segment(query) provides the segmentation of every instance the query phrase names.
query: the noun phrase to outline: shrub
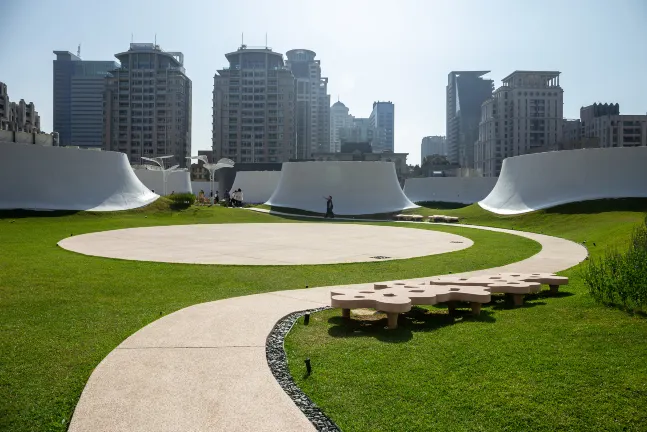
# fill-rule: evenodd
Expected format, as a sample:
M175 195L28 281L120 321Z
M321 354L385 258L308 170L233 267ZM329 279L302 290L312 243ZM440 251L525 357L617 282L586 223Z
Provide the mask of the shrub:
M181 193L177 194L173 194L166 197L171 201L171 208L187 208L194 204L195 200L196 200L196 196L191 193Z
M629 310L642 311L647 310L647 216L643 224L635 229L627 250L623 253L616 250L608 251L601 259L591 259L584 269L583 276L591 294L595 299L601 302L620 305Z

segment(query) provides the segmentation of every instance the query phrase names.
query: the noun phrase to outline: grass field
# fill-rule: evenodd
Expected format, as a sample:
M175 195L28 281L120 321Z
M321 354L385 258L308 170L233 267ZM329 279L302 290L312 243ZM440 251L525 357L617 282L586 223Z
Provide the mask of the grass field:
M480 318L465 317L452 321L442 308L418 308L393 331L384 330L385 320L377 316L356 320L350 326L339 319L339 311L327 311L313 315L307 327L297 324L286 340L286 350L295 382L345 431L553 431L557 430L580 431L645 431L647 417L647 319L594 303L583 284L579 266L563 273L572 280L559 297L533 296L523 308L511 309L501 300L484 309ZM504 217L492 215L475 206L441 210L430 208L416 209L415 213L457 215L466 223L503 227L554 235L579 242L586 241L591 256L599 256L608 248L620 247L626 243L634 226L641 221L647 208L647 200L615 200L573 204L522 216ZM314 374L305 378L303 360L306 356L311 359Z
M540 247L535 242L514 236L457 227L411 225L421 229L436 229L466 236L476 242L473 247L455 253L398 261L320 266L260 267L186 265L115 260L81 255L60 249L56 242L70 235L129 227L199 223L298 222L244 210L213 207L192 208L182 212L170 212L164 200L144 210L106 214L72 213L0 213L0 431L54 431L66 429L81 392L94 367L114 348L128 336L155 319L192 304L254 293L317 286L415 277L489 267L523 259L536 253Z

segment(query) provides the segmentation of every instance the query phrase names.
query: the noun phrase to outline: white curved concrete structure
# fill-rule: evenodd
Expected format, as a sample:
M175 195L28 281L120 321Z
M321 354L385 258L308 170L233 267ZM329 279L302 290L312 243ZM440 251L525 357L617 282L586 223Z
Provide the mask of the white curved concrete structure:
M429 177L427 178L415 178L407 179L405 184L404 193L411 201L416 203L425 202L444 202L470 204L483 200L492 190L497 182L497 178L487 177Z
M589 149L551 152L525 155L504 159L500 176L493 190L479 205L486 210L500 214L520 214L568 203L597 199L614 198L647 197L647 147Z
M326 204L324 196L332 195L334 204L334 213L342 215L364 215L394 212L417 207L404 194L398 182L393 162L291 162L283 163L280 180L273 194L266 204L274 206L299 209L325 214Z
M109 211L125 210L141 207L155 201L159 196L153 193L138 180L128 162L126 155L122 153L12 143L1 143L0 148L0 209L67 210Z
M187 171L175 171L167 173L167 178L166 191L167 195L173 192L180 193L192 192L190 177L190 173ZM163 174L161 170L135 169L134 171L139 180L149 189L153 190L162 196L164 188L163 181Z
M274 192L278 184L281 177L281 171L241 171L236 173L236 177L232 186L232 190L237 190L239 187L243 192L243 202L248 203L258 204L267 202Z

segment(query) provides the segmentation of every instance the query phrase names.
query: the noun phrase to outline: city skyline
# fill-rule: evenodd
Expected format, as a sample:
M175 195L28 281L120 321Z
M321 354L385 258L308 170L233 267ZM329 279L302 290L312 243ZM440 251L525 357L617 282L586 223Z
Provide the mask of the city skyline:
M395 152L409 152L411 165L418 163L420 138L431 135L445 135L445 89L448 73L454 70L492 70L486 77L497 82L515 70L559 70L564 91L564 118L579 118L579 108L597 102L611 101L619 103L624 114L644 114L647 110L647 85L637 71L644 70L647 60L633 49L633 41L647 40L647 29L640 27L647 17L647 5L638 0L629 0L622 9L600 2L573 1L566 5L551 1L536 5L497 1L483 5L476 2L403 2L397 5L377 2L328 2L326 9L294 1L281 1L268 5L256 2L241 2L237 4L194 2L189 7L174 11L171 3L163 0L152 10L143 3L132 4L121 0L109 4L91 5L78 1L68 1L65 8L44 1L29 9L29 21L40 31L24 33L22 44L10 44L11 35L20 33L26 11L18 0L9 0L0 19L0 62L3 66L1 80L9 85L11 99L22 98L35 103L42 118L41 130L53 130L51 52L58 49L74 52L81 42L83 60L114 60L114 55L130 42L157 42L166 49L184 52L187 74L194 84L193 97L192 153L211 148L211 106L213 75L222 65L222 56L240 44L242 31L247 45L264 45L266 32L269 46L283 54L294 47L314 50L324 66L332 102L339 97L356 117L369 117L372 102L390 99L398 108L395 131ZM96 31L96 19L121 9L131 11L110 24L110 33ZM369 6L374 17L370 28L359 26L353 16ZM227 19L217 25L218 33L210 31L212 18L227 13ZM494 25L503 9L506 17L500 26ZM137 11L144 11L150 19L139 21ZM603 55L581 55L591 49ZM367 37L369 29L380 29ZM436 24L428 26L430 16ZM78 15L90 18L78 21Z

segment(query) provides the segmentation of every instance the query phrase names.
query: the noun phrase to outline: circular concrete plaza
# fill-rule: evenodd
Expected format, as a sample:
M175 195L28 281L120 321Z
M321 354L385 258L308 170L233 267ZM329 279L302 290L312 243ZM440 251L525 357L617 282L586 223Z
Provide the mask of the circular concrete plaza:
M236 265L292 265L367 262L410 258L444 253L464 249L474 245L471 240L461 236L430 230L387 226L328 223L269 223L259 224L212 224L163 226L122 229L79 235L63 239L58 243L62 248L86 255L129 260L178 263Z

